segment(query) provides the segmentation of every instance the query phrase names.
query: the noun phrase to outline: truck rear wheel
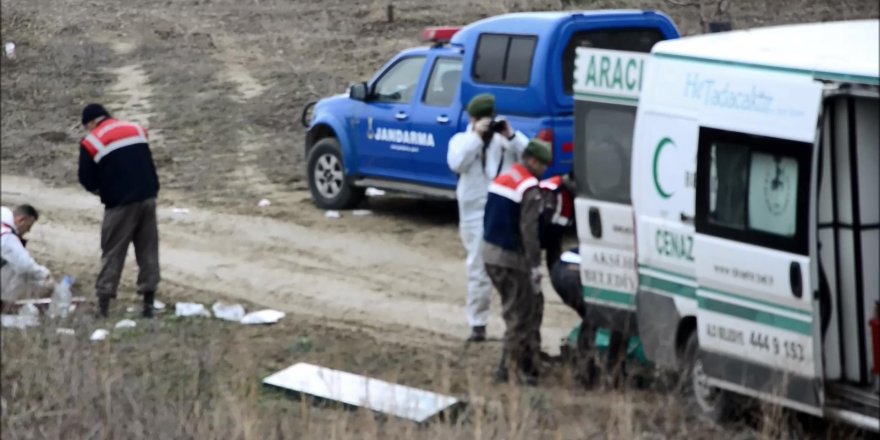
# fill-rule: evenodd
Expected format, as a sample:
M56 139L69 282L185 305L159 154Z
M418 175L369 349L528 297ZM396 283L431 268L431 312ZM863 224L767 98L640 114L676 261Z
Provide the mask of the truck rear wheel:
M683 356L684 374L681 378L680 387L681 395L687 400L689 409L694 413L716 423L722 423L729 419L735 408L736 403L733 395L724 390L712 387L708 383L708 378L704 371L702 362L698 355L699 346L697 332L693 331L687 341Z
M319 140L310 151L307 157L307 175L311 196L316 206L322 209L346 209L354 206L364 198L364 189L353 186L345 174L340 146L336 138L329 137Z

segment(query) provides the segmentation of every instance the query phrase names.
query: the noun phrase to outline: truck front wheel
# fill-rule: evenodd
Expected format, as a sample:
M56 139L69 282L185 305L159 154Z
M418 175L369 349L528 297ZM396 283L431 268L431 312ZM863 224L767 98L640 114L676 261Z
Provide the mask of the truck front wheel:
M310 151L307 157L307 174L311 196L315 205L322 209L346 209L354 206L362 200L364 195L364 190L353 186L345 174L340 146L336 138L329 137L319 140Z

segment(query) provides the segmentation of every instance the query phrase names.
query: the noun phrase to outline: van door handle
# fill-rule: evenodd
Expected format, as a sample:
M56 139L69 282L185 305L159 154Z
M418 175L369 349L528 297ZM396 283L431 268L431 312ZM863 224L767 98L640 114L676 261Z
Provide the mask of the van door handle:
M444 124L444 125L449 123L449 118L445 115L441 115L436 118L436 121L440 124Z
M793 295L797 298L801 298L803 293L803 286L801 269L799 263L793 261L790 266L790 284Z
M597 207L590 207L588 217L588 221L591 233L594 238L600 239L602 235L602 226L600 213Z
M694 216L690 216L682 212L681 214L680 212L680 221L684 223L693 225L695 222L695 218Z
M401 111L397 113L396 112L395 119L402 121L402 120L406 120L408 117L406 113L402 111Z

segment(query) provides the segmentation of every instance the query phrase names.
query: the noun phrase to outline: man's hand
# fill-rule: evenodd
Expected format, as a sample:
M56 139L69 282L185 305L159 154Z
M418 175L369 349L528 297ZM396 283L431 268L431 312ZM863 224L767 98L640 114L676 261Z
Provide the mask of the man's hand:
M541 285L542 275L539 267L535 267L531 269L530 280L535 294L541 293Z
M473 124L473 129L480 137L484 137L485 134L489 131L492 119L488 117L484 117Z
M45 266L41 266L39 271L36 275L36 280L38 287L42 290L51 292L54 288L56 283L50 271Z
M509 139L513 137L515 133L510 123L510 122L505 120L504 123L504 129L501 133L505 138Z

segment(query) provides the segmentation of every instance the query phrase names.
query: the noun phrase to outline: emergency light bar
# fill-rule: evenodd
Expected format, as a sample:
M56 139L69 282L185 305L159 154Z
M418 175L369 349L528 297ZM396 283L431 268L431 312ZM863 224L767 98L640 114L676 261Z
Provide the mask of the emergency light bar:
M422 41L436 43L440 44L445 43L449 43L454 35L462 28L460 27L427 27L422 32Z

